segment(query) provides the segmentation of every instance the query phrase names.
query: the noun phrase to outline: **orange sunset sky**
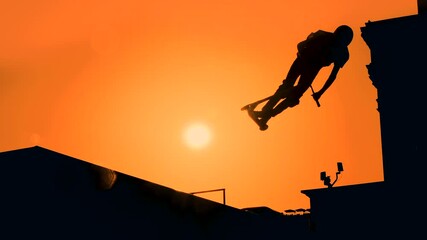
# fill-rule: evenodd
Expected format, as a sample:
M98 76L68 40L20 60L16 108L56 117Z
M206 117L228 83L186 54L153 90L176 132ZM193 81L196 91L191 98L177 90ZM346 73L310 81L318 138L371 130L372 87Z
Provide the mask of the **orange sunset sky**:
M309 200L300 190L326 187L320 180L320 172L325 171L335 180L336 162L342 162L345 168L335 186L383 181L379 113L377 109L377 92L368 76L366 65L370 63L370 51L361 36L360 28L367 22L417 14L416 0L322 0L203 1L197 0L156 1L126 0L119 1L83 0L17 0L0 2L0 23L2 35L0 41L0 151L7 151L36 145L185 192L225 188L227 204L238 208L266 206L281 212L286 209L309 208ZM262 132L240 108L244 105L272 94L281 83L296 55L296 44L318 29L333 31L340 24L347 24L354 29L354 39L349 48L350 58L335 82L320 100L322 106L318 109L308 90L297 107L288 109L269 122L269 130ZM331 69L327 68L321 71L313 85L314 90L320 89ZM222 202L222 193L215 192L199 196ZM195 137L186 131L197 124L201 126Z

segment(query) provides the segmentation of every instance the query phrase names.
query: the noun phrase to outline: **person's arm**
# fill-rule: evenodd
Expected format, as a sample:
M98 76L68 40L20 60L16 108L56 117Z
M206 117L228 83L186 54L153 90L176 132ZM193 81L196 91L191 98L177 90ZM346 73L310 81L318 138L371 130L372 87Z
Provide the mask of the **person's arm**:
M341 68L337 65L334 65L334 66L327 80L324 84L322 88L318 91L312 95L315 100L321 99L320 98L323 94L332 84L335 80L340 69Z

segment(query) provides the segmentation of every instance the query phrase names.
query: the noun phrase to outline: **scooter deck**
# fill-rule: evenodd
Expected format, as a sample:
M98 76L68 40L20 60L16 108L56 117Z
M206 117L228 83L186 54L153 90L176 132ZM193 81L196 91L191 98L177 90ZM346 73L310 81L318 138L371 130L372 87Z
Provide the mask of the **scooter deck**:
M251 108L246 108L247 112L249 116L258 126L261 131L267 130L268 126L267 124L262 124L254 113L253 109Z

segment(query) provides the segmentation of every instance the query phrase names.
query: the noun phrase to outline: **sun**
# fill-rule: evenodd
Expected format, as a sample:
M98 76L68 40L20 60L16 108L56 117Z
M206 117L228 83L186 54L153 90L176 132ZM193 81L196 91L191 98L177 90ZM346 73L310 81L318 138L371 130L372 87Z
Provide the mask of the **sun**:
M193 123L186 127L183 134L184 141L187 146L193 149L200 149L204 148L209 145L209 144L211 140L211 132L210 130L205 124L201 123Z

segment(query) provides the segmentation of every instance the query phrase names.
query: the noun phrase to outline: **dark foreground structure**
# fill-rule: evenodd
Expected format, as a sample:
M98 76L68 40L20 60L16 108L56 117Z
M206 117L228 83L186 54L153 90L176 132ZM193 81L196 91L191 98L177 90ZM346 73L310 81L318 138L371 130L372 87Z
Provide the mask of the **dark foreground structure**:
M265 207L238 209L159 185L77 159L38 146L0 153L1 175L0 235L2 239L296 239L381 239L391 236L407 239L423 239L425 235L425 198L422 192L425 183L423 162L426 158L426 126L424 90L424 82L427 78L427 0L419 0L419 13L415 15L367 23L361 29L363 38L371 50L371 63L367 66L370 79L378 91L378 109L380 116L384 177L384 181L355 185L306 190L301 191L310 198L311 214L288 216Z
M384 181L380 182L332 188L308 190L301 191L310 198L312 224L317 237L325 237L341 238L342 236L358 238L370 238L378 237L382 239L391 235L402 237L406 239L415 239L425 236L425 199L424 194L420 193L425 187L425 172L423 168L426 157L426 141L425 86L427 79L427 0L418 0L419 14L374 22L367 22L365 27L361 28L363 38L371 50L371 62L367 67L370 78L378 91L378 110L380 114L380 120L383 160Z
M243 209L239 209L182 192L124 174L37 146L0 153L0 162L3 170L0 179L2 184L0 209L2 222L0 226L0 235L8 239L281 239L285 236L308 236L308 215L288 216L265 207Z

